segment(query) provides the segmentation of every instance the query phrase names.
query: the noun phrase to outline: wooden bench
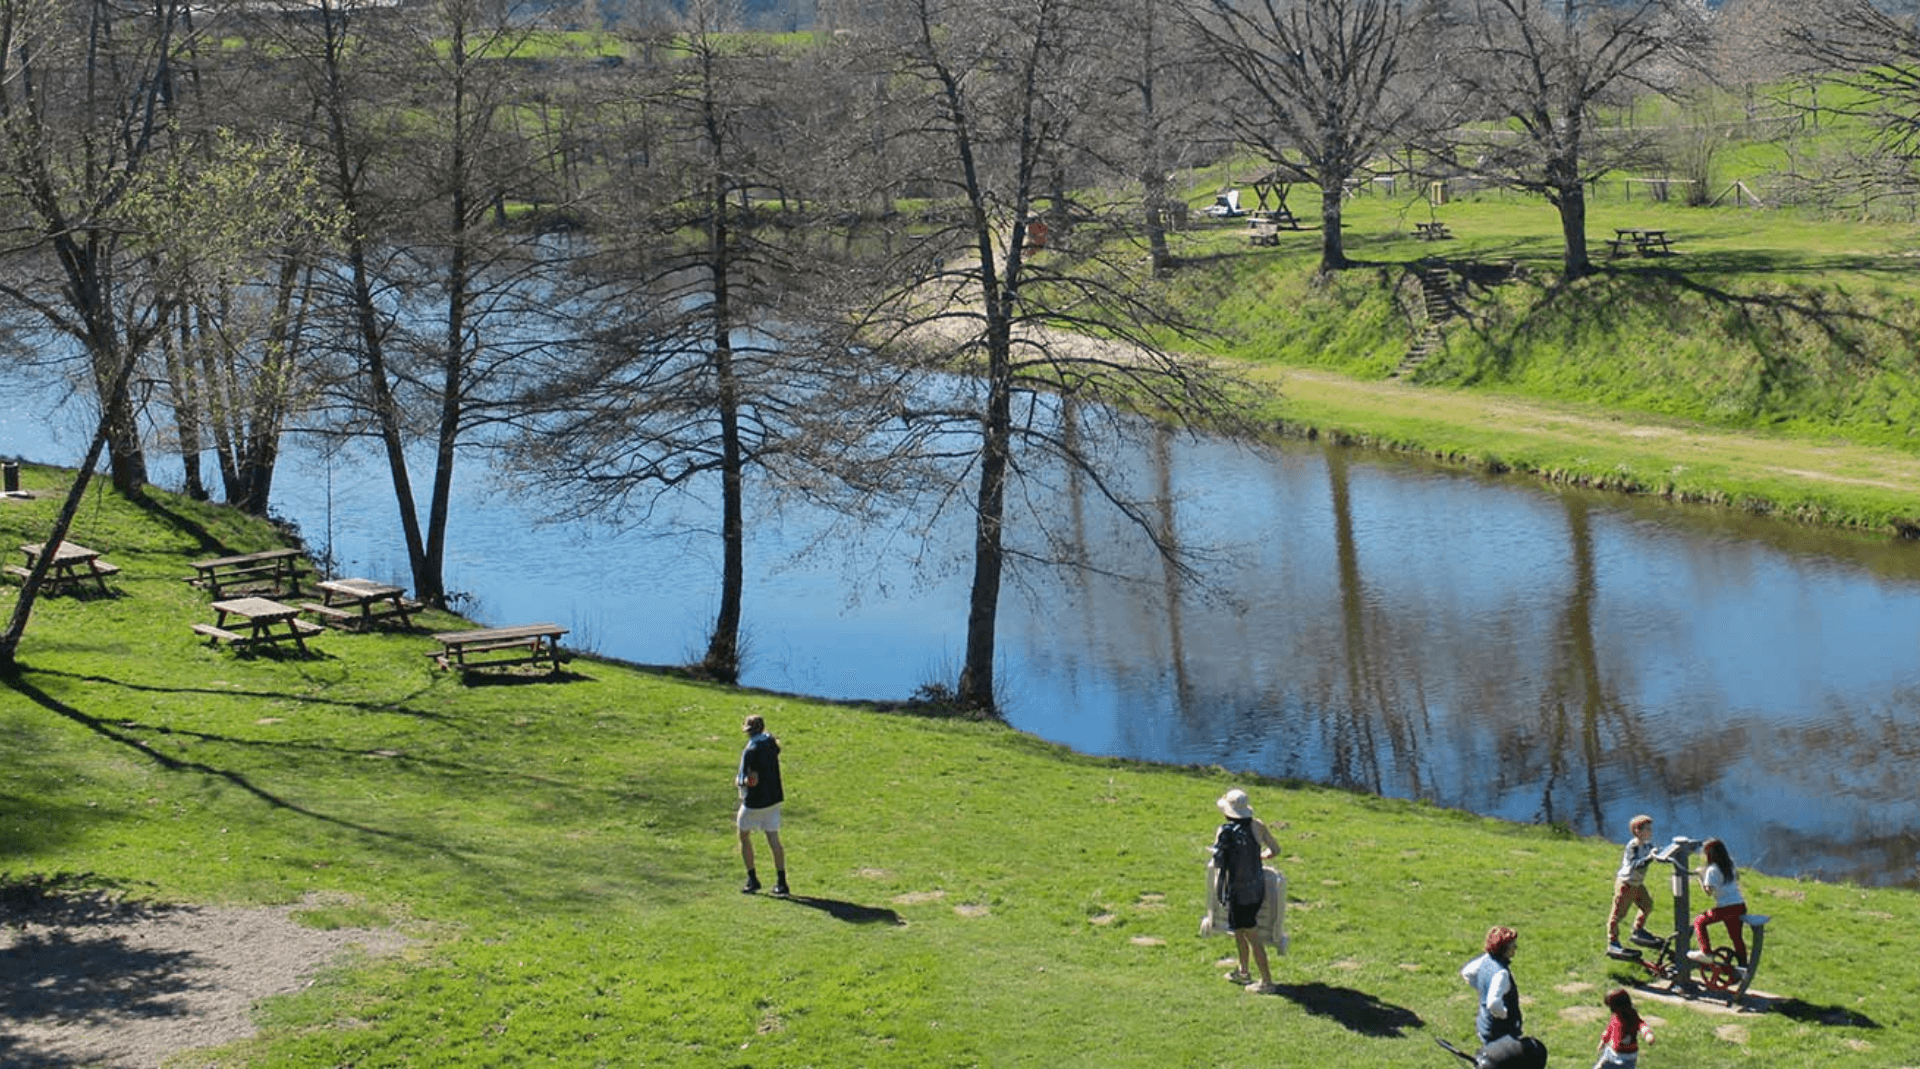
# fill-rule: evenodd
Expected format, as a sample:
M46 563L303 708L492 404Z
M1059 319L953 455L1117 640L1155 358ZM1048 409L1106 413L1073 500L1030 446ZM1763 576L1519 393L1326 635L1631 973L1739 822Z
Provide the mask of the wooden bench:
M120 573L120 567L101 559L99 551L63 540L55 549L43 580L44 588L51 593L76 591L84 582L93 581L103 595L111 593L105 579ZM44 544L29 543L20 546L28 564L24 565L6 565L6 574L25 583L41 555L46 552Z
M441 669L466 671L523 665L547 664L551 672L558 673L565 656L559 645L559 637L567 633L567 629L548 623L439 633L432 636L442 645L442 650L429 652Z
M282 548L254 553L236 555L191 562L196 574L186 580L191 584L205 588L216 600L244 590L255 593L298 593L302 572L298 549Z
M301 605L302 610L321 618L325 621L346 628L352 628L358 626L359 614L336 607L314 602L306 602Z
M193 631L208 638L211 643L223 642L240 651L291 641L305 654L311 654L305 639L325 631L320 625L299 619L300 608L257 596L244 596L213 602L212 607L218 615L214 624L198 623L190 625Z
M306 603L303 608L337 627L360 630L389 624L408 629L412 626L412 615L423 608L422 603L406 597L402 587L360 578L342 578L320 581L314 585L322 596L323 601Z
M248 641L246 636L227 630L212 624L196 623L190 626L194 632L207 637L210 645L216 642L225 642L231 644L244 644Z
M321 625L302 620L294 619L287 622L288 630L280 632L264 633L258 636L239 633L212 624L196 623L191 625L192 631L207 637L210 643L223 642L239 647L245 647L268 644L291 640L300 640L321 633L325 630Z
M1607 240L1610 259L1630 249L1644 256L1669 255L1673 253L1673 242L1664 229L1627 227L1616 228L1614 237Z

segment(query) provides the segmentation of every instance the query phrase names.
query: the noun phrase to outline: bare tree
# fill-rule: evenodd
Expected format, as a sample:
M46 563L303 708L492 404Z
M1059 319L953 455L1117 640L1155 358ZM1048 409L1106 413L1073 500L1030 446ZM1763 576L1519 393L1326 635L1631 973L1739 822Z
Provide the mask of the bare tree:
M510 416L518 365L529 353L561 340L535 327L555 309L551 269L564 248L504 211L507 200L526 195L549 172L540 161L551 145L527 143L509 120L524 96L517 62L531 29L507 6L487 0L447 0L403 10L349 0L321 0L302 18L274 24L278 35L260 50L263 61L286 70L299 91L283 116L288 130L322 160L325 188L345 228L343 264L317 278L332 286L342 372L330 394L339 429L373 437L385 455L417 597L436 605L447 599L444 571L454 470L461 453ZM409 451L418 446L428 453L424 521Z
M1782 21L1783 51L1813 90L1797 107L1809 123L1818 124L1821 115L1862 125L1872 136L1824 160L1801 160L1794 177L1801 189L1831 206L1848 206L1864 211L1878 198L1892 196L1907 199L1920 192L1920 80L1920 9L1911 1L1840 0L1834 4L1798 5Z
M581 345L544 362L514 447L522 468L559 502L558 515L623 524L669 493L717 493L721 566L718 607L698 669L711 678L735 682L741 670L749 478L758 473L773 487L832 497L872 476L845 451L860 445L874 418L872 367L848 350L835 284L835 256L809 190L833 183L813 155L827 140L798 136L832 92L811 52L770 49L736 32L736 15L723 0L693 0L683 17L632 43L645 61L628 66L592 106L631 118L629 145L645 144L646 163L626 172L593 207L594 247L567 302L581 323Z
M1563 273L1573 279L1591 271L1586 235L1587 189L1600 175L1654 158L1659 132L1624 127L1617 120L1637 94L1670 92L1681 64L1699 63L1705 28L1704 7L1684 0L1468 0L1467 18L1459 27L1451 80L1456 108L1447 135L1434 146L1456 173L1470 174L1544 197L1559 213L1563 239Z
M1103 100L1097 126L1086 128L1091 149L1106 166L1098 178L1139 185L1139 225L1154 273L1166 273L1174 264L1167 237L1178 217L1172 179L1180 168L1190 165L1200 152L1201 139L1210 136L1219 108L1207 95L1206 60L1198 53L1181 0L1118 0L1109 9L1101 66L1117 90ZM1111 145L1099 145L1098 134L1103 127L1111 132Z
M1348 181L1377 167L1388 149L1411 135L1408 125L1426 97L1425 75L1406 57L1426 39L1426 9L1398 0L1197 0L1191 9L1195 26L1214 56L1232 71L1236 85L1247 92L1247 105L1233 108L1227 120L1239 141L1262 152L1284 179L1313 184L1321 191L1321 270L1327 273L1347 266L1341 220Z
M1107 84L1088 64L1106 27L1103 6L1075 0L889 0L884 21L864 36L874 63L891 73L889 162L929 204L922 225L910 231L901 256L887 260L891 281L866 316L867 336L888 359L925 358L925 366L966 376L928 387L902 420L930 457L946 460L951 481L935 493L935 508L970 496L973 542L965 652L954 696L963 707L994 709L996 624L1003 582L1011 558L1060 559L1044 538L1052 501L1038 474L1054 463L1085 479L1152 538L1159 529L1150 495L1135 495L1110 465L1113 436L1138 430L1114 405L1144 406L1176 424L1224 420L1230 405L1219 381L1159 348L1153 332L1171 321L1152 299L1151 275L1140 271L1130 242L1076 240L1070 252L1031 243L1036 202L1051 198L1049 164L1076 154L1076 119L1100 113L1093 98ZM1129 204L1089 212L1117 237L1138 215ZM1010 509L1036 524L1032 537L1009 537ZM1171 559L1179 548L1155 540Z
M123 386L132 379L123 369L138 362L165 328L173 303L154 284L141 233L126 218L129 204L140 195L151 164L172 149L171 113L180 92L178 60L189 36L186 5L165 2L133 10L85 0L8 0L0 5L0 203L6 204L5 271L0 273L0 298L34 313L52 334L70 342L86 357L107 429L106 447L116 488L135 492L147 482L146 461L133 400Z
M154 165L171 150L167 115L177 93L175 62L186 38L184 6L162 3L130 13L105 3L0 0L0 215L5 236L0 239L0 299L31 315L53 336L71 343L84 356L100 412L97 429L45 543L63 541L103 452L111 458L113 483L125 493L139 493L147 483L146 463L129 384L149 347L166 327L173 300L153 279L150 229L137 210ZM0 669L11 667L54 553L40 553L20 592L0 644Z

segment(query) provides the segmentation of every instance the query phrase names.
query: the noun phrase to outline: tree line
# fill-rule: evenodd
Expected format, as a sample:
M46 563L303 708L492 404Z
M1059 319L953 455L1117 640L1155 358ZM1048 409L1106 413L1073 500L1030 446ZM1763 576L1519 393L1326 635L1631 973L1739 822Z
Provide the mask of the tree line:
M1901 175L1919 107L1901 61L1920 52L1910 20L1863 0L1808 11L1773 0L1708 7L1680 0L856 0L820 5L810 34L746 34L726 0L627 10L611 25L590 5L533 8L503 1L0 0L0 308L13 361L57 367L98 404L98 428L50 539L59 539L102 458L116 490L140 494L156 440L182 457L187 493L267 514L281 442L295 432L370 443L384 459L417 597L442 606L455 469L495 458L566 515L645 525L660 494L713 494L722 562L716 614L698 669L726 682L740 676L748 495L800 495L852 515L904 499L923 518L964 509L974 530L966 653L950 697L965 708L993 709L996 608L1010 562L1074 563L1035 471L1062 469L1132 522L1176 568L1189 566L1154 496L1112 465L1116 438L1144 433L1132 410L1182 428L1236 432L1246 388L1224 372L1175 359L1168 341L1196 332L1164 300L1181 172L1241 152L1263 159L1273 182L1319 190L1322 270L1348 267L1338 222L1346 188L1386 167L1437 179L1470 176L1538 194L1561 215L1568 277L1588 273L1584 193L1595 176L1648 159L1653 135L1615 120L1642 99L1802 77L1850 84L1846 103L1884 132L1875 167ZM12 664L42 575L28 578L0 650Z

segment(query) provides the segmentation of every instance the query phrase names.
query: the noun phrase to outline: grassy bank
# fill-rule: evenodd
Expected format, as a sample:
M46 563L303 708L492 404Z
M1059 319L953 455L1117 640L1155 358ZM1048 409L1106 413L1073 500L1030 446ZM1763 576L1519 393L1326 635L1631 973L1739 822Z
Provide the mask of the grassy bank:
M243 657L199 643L187 625L208 615L204 596L181 582L192 558L268 545L272 531L163 494L140 506L102 491L91 496L72 535L123 566L115 598L53 598L40 606L0 705L7 759L0 775L0 871L172 901L278 904L327 890L354 902L304 914L316 926L384 920L418 937L406 956L345 966L260 1010L261 1037L194 1065L567 1066L1452 1065L1431 1038L1467 1039L1473 1009L1454 971L1496 921L1523 930L1518 970L1530 1027L1568 1064L1590 1061L1604 989L1629 977L1599 946L1616 846L1413 804L1193 769L1084 758L991 723L938 720L684 682L586 657L560 679L470 684L431 668L422 634L324 634L317 658ZM1908 953L1920 895L1747 875L1749 900L1776 918L1758 988L1774 996L1768 1011L1736 1015L1642 999L1661 1036L1646 1065L1920 1066L1920 974ZM1250 996L1219 979L1228 944L1196 936L1214 797L1245 785L1283 846L1294 952L1277 961L1278 997ZM739 721L761 712L786 746L787 841L796 899L743 898L730 818ZM38 537L53 501L0 503L4 545ZM57 473L29 468L28 488L53 490Z
M1178 303L1213 332L1199 347L1244 364L1285 392L1271 415L1294 433L1318 433L1564 481L1719 503L1799 520L1909 534L1920 527L1920 326L1920 288L1910 268L1920 237L1913 227L1807 218L1790 212L1695 208L1624 198L1604 190L1595 198L1588 230L1601 271L1572 284L1561 281L1557 215L1537 200L1490 193L1433 207L1420 197L1379 194L1351 199L1346 208L1347 253L1361 265L1330 279L1317 279L1318 234L1283 232L1279 248L1252 247L1241 224L1201 226L1180 236L1184 261L1172 285ZM1448 271L1456 310L1434 355L1415 370L1402 365L1425 320L1413 267L1435 260ZM1627 225L1665 227L1678 243L1674 257L1609 259L1602 239ZM1426 243L1412 238L1412 224L1432 217L1446 222L1458 240ZM1520 418L1487 418L1499 402Z

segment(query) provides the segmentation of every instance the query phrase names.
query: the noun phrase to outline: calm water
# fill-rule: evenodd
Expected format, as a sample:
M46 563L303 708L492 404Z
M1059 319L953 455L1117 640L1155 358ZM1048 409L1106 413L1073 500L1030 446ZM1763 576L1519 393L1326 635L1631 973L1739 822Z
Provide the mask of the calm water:
M999 667L1012 724L1081 751L1223 767L1337 784L1618 838L1634 812L1653 813L1662 834L1721 835L1742 863L1765 871L1920 887L1920 800L1920 547L1765 523L1730 514L1485 478L1387 458L1305 445L1267 452L1171 437L1129 459L1135 479L1175 488L1169 528L1214 561L1201 582L1152 568L1141 540L1097 506L1062 492L1056 517L1094 568L1069 576L1028 569L1009 582L1001 616ZM941 527L925 543L887 528L848 533L806 513L758 517L749 554L746 684L837 697L897 698L955 675L963 644L967 530ZM663 536L541 525L543 505L497 489L476 462L460 483L447 579L486 623L551 620L573 628L576 644L640 663L682 662L702 648L719 567L701 503L660 519L688 532ZM282 464L276 507L345 573L408 582L380 464L300 447ZM68 418L14 392L0 416L0 453L72 464L83 444ZM178 469L155 455L156 479L178 482Z

